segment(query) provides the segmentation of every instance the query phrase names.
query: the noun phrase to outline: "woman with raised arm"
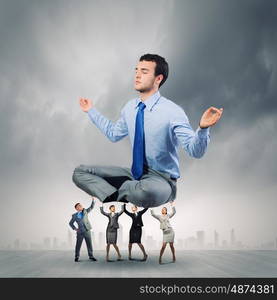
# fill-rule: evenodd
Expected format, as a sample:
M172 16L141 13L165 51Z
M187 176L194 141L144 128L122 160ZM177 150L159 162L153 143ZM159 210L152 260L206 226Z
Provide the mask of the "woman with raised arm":
M129 233L129 243L128 247L129 253L129 260L133 260L131 255L132 249L132 244L137 243L143 253L144 257L141 261L146 261L146 260L148 256L145 251L143 244L141 243L142 229L143 224L142 220L142 216L148 209L148 208L138 211L138 207L135 205L132 206L132 213L127 210L126 208L126 204L124 204L124 212L129 216L132 218L132 224Z
M106 231L106 240L107 244L106 249L106 259L107 263L113 261L109 259L109 255L110 245L112 244L116 251L118 255L118 261L122 260L120 252L118 247L116 243L117 243L117 229L119 228L118 219L120 215L124 212L124 207L122 204L121 211L117 213L115 210L115 205L110 205L109 207L110 213L106 213L103 208L103 204L100 208L101 213L109 218L109 222Z
M162 247L160 251L159 263L161 264L162 262L162 256L165 250L167 243L169 243L173 257L173 262L177 261L176 260L174 244L174 236L175 234L173 229L169 221L169 219L175 215L176 211L175 207L173 206L173 202L171 202L172 211L169 215L167 212L167 208L165 207L162 208L161 215L158 215L154 214L154 210L152 208L151 211L151 215L157 219L160 223L160 227L163 231L163 242Z

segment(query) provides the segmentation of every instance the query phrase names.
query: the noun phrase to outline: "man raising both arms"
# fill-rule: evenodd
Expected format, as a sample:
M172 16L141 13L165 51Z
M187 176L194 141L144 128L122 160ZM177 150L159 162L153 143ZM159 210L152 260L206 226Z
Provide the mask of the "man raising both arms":
M217 123L223 113L223 108L210 107L203 113L196 131L193 130L183 109L172 101L163 97L158 90L164 83L168 76L168 65L163 57L153 54L146 54L141 56L135 69L134 84L135 90L139 92L139 97L129 101L123 106L119 119L115 122L110 121L97 110L90 99L83 98L79 100L81 109L88 114L89 118L110 141L116 142L129 135L130 140L133 151L133 160L131 168L118 166L88 165L81 165L75 168L72 179L77 186L90 195L98 198L102 202L118 201L130 202L139 207L157 207L175 199L177 179L180 177L179 168L178 146L182 147L189 155L195 158L201 158L206 151L210 138L210 127Z

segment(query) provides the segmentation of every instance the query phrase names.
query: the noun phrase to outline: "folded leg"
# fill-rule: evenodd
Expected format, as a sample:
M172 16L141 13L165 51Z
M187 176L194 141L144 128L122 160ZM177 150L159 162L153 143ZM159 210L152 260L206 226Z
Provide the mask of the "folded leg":
M76 167L73 173L72 179L75 184L81 189L90 195L97 197L100 201L104 202L117 201L118 190L123 183L128 180L132 180L132 175L130 169L114 166L87 165L81 165ZM123 198L121 201L127 202Z

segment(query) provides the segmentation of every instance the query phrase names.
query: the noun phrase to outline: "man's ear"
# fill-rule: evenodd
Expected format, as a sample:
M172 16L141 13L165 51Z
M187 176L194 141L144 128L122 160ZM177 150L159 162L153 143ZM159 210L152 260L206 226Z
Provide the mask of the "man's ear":
M160 74L156 77L156 81L157 79L159 86L164 77L162 74Z

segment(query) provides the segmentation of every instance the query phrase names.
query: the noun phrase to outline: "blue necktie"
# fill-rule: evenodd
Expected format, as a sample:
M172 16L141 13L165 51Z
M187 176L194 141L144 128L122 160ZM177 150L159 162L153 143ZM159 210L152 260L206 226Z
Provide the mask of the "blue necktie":
M133 160L132 169L131 169L134 179L138 180L142 175L143 173L143 164L146 163L145 152L144 130L144 108L147 106L142 102L140 102L138 111L136 117L135 134L133 148Z
M81 219L83 218L83 212L81 211L82 212L78 212L77 215L78 218Z

